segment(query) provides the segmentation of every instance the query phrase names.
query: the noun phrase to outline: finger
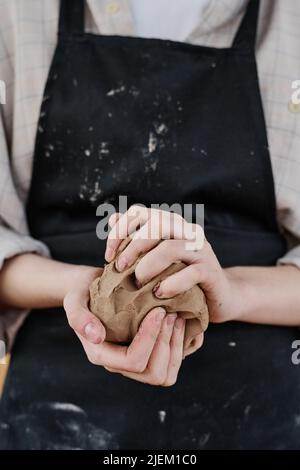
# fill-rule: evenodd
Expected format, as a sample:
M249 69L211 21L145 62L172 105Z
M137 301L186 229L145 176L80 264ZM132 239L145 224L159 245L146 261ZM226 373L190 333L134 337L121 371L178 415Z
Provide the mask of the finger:
M127 355L129 362L129 364L138 362L138 368L140 372L144 370L147 366L161 329L166 313L164 309L160 307L157 307L150 311L145 318L142 323L139 329L132 342L128 347Z
M185 292L190 289L196 284L200 284L204 290L208 290L213 287L218 290L218 286L222 279L222 269L215 255L211 249L205 257L199 257L197 261L191 264L185 268L171 275L162 281L160 283L155 292L156 297L161 298L170 298ZM189 257L192 261L193 256ZM192 256L192 252L189 252Z
M139 240L131 241L118 257L115 264L117 270L120 272L133 265L141 254L143 254L149 251L159 243L159 240L150 239L144 240Z
M109 223L108 221L110 227L112 228L119 219L120 218L122 214L118 212L116 212L112 214L109 219Z
M169 361L170 355L170 343L173 332L174 326L177 316L177 314L168 314L164 320L161 331L154 348L149 361L148 368L148 373L151 378L151 382L155 385L161 385L164 381L167 375Z
M115 373L120 374L125 377L139 382L144 384L149 383L147 379L147 375L144 373L139 373L127 372L122 370L110 368L108 367L104 367L106 370L112 373Z
M116 212L112 214L109 219L109 226L112 228L118 221L122 215L122 213ZM110 262L114 257L114 253L110 248L106 246L105 257L106 261Z
M188 263L186 264L194 263L199 260L199 252L185 251L185 240L165 240L150 251L140 260L135 269L135 275L137 280L142 284L146 283L166 269L174 262L181 261Z
M132 233L142 224L146 221L149 213L149 210L146 208L141 206L135 205L130 208L126 213L121 216L112 228L108 236L105 258L109 263L113 259L120 244L125 238Z
M148 383L154 385L161 385L165 380L167 373L170 354L170 341L171 339L175 321L177 316L176 314L168 314L163 322L160 333L158 337L149 361L148 366L145 371L139 374L126 371L122 372L124 376L144 383Z
M187 223L181 216L165 211L152 211L151 216L144 225L134 233L132 240L127 246L117 260L116 265L117 270L121 272L125 269L133 265L141 254L145 253L155 247L163 239L182 239L187 238L194 241L196 236L201 237L201 247L202 247L204 236L202 228L198 225ZM202 233L198 236L196 228Z
M205 282L207 274L207 265L199 263L195 263L190 265L183 269L168 277L164 280L160 282L159 286L155 292L156 297L161 298L171 298L179 294L186 292L197 284L203 285Z
M92 343L98 344L104 341L106 333L104 327L100 321L95 315L91 313L87 306L88 298L87 293L78 291L67 295L64 300L64 308L67 316L68 322L72 329L73 329L88 341Z
M204 338L204 334L202 333L200 333L194 337L190 344L188 348L184 349L183 354L183 358L184 358L192 354L200 348L203 344Z
M162 384L165 386L170 386L175 384L177 380L178 373L182 362L183 356L184 333L185 331L185 321L181 318L177 318L174 328L170 344L170 358L168 367L166 381Z
M202 248L204 239L204 233L202 227L199 225L189 223L179 215L166 211L152 211L149 219L133 236L133 240L142 239L144 240L149 238L158 240L165 239L181 239L193 241L198 243L198 249Z
M75 331L78 337L81 342L83 347L90 362L95 365L102 366L109 368L116 369L121 368L126 361L127 347L107 342L104 342L100 344L93 344L88 341L81 335Z
M165 316L165 311L159 307L149 312L143 321L132 343L128 347L105 342L99 345L92 344L86 341L84 337L77 333L78 336L84 348L88 358L91 363L122 371L142 372L146 367L160 331L163 319Z

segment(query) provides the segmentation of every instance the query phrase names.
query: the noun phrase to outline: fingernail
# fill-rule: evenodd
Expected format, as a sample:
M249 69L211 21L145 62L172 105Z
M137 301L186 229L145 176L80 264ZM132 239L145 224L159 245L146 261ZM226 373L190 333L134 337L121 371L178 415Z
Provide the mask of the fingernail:
M155 320L157 324L160 324L163 319L164 318L166 313L164 309L158 309L160 310L156 313L155 318Z
M114 255L114 251L113 249L108 247L106 250L105 257L107 261L111 261L113 259Z
M126 260L122 257L121 257L117 259L116 263L116 267L119 272L123 271L126 268L127 264Z
M101 341L102 337L98 330L97 326L92 323L88 323L85 327L85 335L87 340L93 343L97 343Z
M175 324L174 323L177 317L177 314L168 314L167 323L169 325Z
M177 317L175 324L175 328L180 329L182 329L184 324L184 320L183 319L179 317L178 319Z
M156 284L153 289L153 295L154 293L156 297L158 297L162 296L162 292L160 288L160 282Z

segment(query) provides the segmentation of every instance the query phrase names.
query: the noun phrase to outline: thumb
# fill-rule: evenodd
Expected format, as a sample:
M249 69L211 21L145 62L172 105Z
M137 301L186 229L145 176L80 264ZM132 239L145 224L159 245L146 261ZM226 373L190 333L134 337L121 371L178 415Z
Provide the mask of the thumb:
M105 339L106 333L105 328L101 322L88 308L87 303L88 301L86 292L75 291L77 292L69 292L64 299L64 307L70 327L83 337L88 341L95 344L102 343Z

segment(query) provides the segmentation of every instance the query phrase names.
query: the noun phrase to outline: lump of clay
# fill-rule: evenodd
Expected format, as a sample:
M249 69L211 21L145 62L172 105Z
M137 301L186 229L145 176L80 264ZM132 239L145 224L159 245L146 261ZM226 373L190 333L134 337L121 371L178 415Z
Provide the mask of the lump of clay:
M106 340L118 343L130 343L138 330L140 324L149 311L155 307L161 306L169 313L176 313L181 317L187 320L186 323L184 349L187 350L192 346L194 336L207 329L209 319L207 306L202 289L197 285L184 293L169 299L158 299L152 292L155 285L169 276L187 266L183 262L178 262L173 264L149 282L140 288L136 287L134 271L140 257L134 265L121 273L116 270L114 261L106 265L101 276L93 281L90 287L90 309L102 322L106 329ZM121 245L119 252L129 243L126 239Z

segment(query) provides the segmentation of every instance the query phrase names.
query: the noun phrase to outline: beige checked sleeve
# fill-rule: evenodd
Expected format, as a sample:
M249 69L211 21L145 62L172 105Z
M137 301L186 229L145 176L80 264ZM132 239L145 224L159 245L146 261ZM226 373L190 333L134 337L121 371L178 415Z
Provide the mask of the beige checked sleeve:
M0 121L0 242L0 270L5 260L19 254L27 252L35 252L45 256L48 255L48 250L45 245L29 236L26 221L24 203L20 200L13 176L13 170L9 156L8 147L8 139L6 139L5 128L2 115Z
M21 191L16 182L15 175L15 169L12 157L12 123L14 118L15 90L15 78L14 80L15 66L13 61L14 53L11 18L5 10L6 15L0 15L1 20L0 37L0 78L5 85L5 93L2 92L0 110L0 270L5 260L22 253L34 252L47 257L49 253L46 246L29 236L26 221L24 199L23 201ZM27 311L13 310L0 311L0 339L5 339L6 346L9 350L16 332L26 316ZM7 46L8 42L12 45L9 49Z
M12 123L14 119L14 111L15 96L14 81L15 66L13 61L14 53L13 48L9 51L6 45L7 40L11 41L14 39L10 35L11 28L9 15L6 19L7 23L6 31L1 23L0 46L0 78L4 82L6 91L5 102L2 95L2 99L0 121L0 241L0 269L5 259L6 259L21 253L28 252L35 252L45 255L49 254L47 248L40 242L31 238L28 234L25 212L24 200L16 182L14 176L15 170L11 152L13 143L11 138L12 132Z

